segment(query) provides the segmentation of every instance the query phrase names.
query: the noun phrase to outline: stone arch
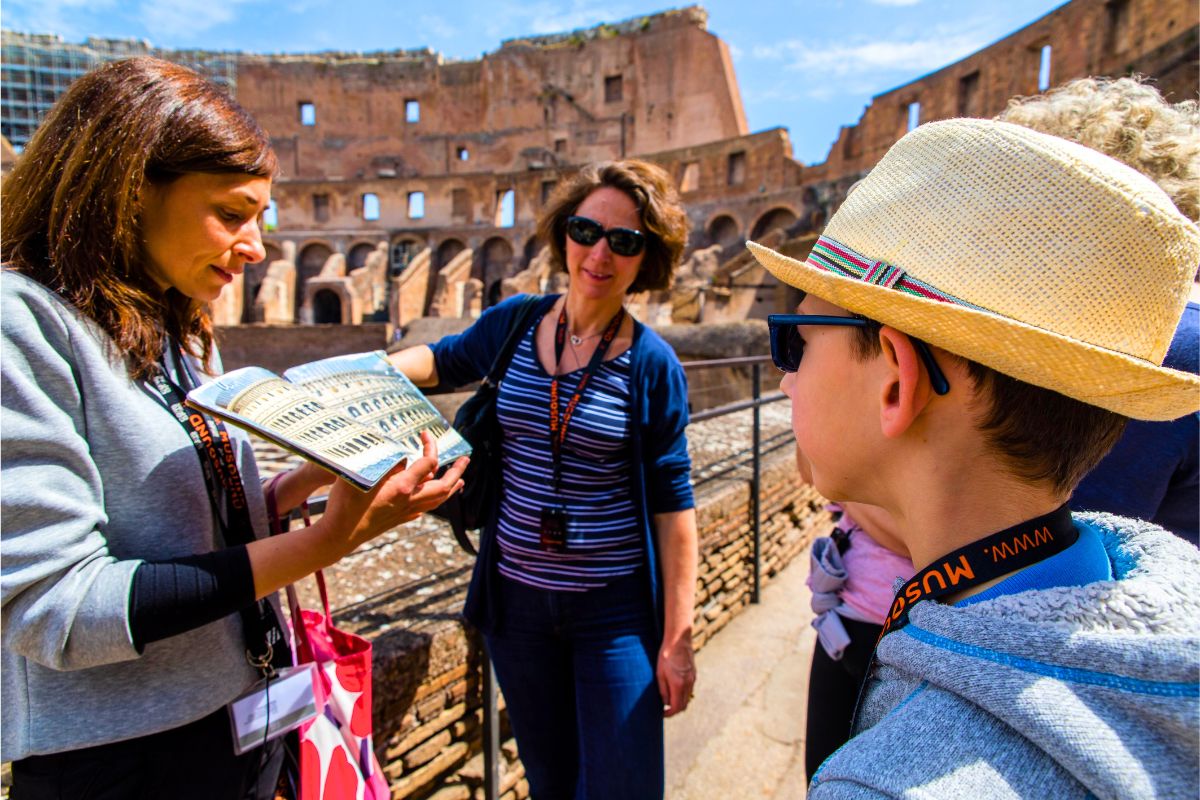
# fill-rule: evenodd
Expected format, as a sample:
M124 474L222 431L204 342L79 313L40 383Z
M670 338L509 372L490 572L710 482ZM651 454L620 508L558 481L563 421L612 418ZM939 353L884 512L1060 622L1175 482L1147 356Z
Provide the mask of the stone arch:
M514 253L512 245L503 237L494 237L487 240L480 249L480 277L486 290L485 299L488 306L493 305L492 298L499 295L499 288L494 289L503 279L511 274L513 265Z
M297 260L296 301L296 309L298 313L304 293L303 289L307 281L318 276L325 262L335 252L326 242L316 241L308 244L300 250Z
M347 274L351 271L365 266L367 258L376 248L376 244L368 242L359 242L352 246L347 254Z
M312 296L313 319L314 324L340 324L342 320L342 298L334 291L322 288L316 291Z
M448 264L461 252L466 249L466 245L459 239L449 238L440 243L436 252L436 260L435 269L440 269Z
M780 206L769 210L759 217L752 227L751 240L757 241L773 230L788 228L796 222L797 216L795 212L789 208Z
M255 302L261 289L271 263L280 259L272 258L268 253L268 258L253 264L246 264L244 269L243 284L243 304L241 321L245 323L258 322L262 321L262 315L255 312Z
M710 244L720 244L724 249L738 244L741 237L741 232L737 222L730 214L720 214L709 222L706 228Z
M540 237L535 234L527 239L523 249L524 265L528 266L545 246Z

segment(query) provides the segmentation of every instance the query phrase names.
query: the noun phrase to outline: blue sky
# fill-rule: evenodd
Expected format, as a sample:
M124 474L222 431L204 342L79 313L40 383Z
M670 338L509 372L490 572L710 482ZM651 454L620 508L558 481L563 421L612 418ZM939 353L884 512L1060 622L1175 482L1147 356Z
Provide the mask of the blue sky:
M751 131L780 126L789 128L796 158L809 164L823 161L840 125L855 123L871 97L954 61L1014 31L1062 4L1062 0L1008 0L1004 3L969 0L708 0L709 29L730 45ZM430 47L451 58L473 58L497 48L502 40L522 35L565 31L646 14L672 7L641 0L444 0L417 3L401 0L5 0L0 25L23 32L56 33L73 42L91 35L145 39L160 47L246 50L256 52L298 52L331 49L364 50Z

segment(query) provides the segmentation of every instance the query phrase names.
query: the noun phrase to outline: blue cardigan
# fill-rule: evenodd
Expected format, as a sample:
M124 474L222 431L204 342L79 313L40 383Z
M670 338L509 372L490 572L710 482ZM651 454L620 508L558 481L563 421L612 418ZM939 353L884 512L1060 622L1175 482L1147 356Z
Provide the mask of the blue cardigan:
M655 332L635 320L631 353L631 383L630 404L634 500L641 522L647 558L650 594L661 622L662 592L652 526L652 515L685 510L694 507L685 430L689 420L686 376L674 352ZM481 379L489 370L515 320L521 296L508 299L484 312L476 323L462 333L442 338L432 346L440 385L459 386ZM502 623L502 609L498 607L497 570L498 547L495 538L495 511L482 533L480 547L464 609L464 618L486 633L494 632ZM543 297L529 324L534 324L552 307L558 295Z

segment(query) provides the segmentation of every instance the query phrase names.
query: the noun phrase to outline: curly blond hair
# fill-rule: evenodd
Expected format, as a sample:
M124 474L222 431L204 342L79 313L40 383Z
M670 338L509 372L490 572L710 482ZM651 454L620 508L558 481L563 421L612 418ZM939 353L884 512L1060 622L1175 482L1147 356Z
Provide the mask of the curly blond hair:
M1180 211L1194 221L1200 221L1200 106L1194 99L1170 105L1155 88L1139 76L1119 78L1085 78L1072 81L1041 95L1010 99L1007 109L995 118L1083 144L1122 162L1151 178L1170 196Z

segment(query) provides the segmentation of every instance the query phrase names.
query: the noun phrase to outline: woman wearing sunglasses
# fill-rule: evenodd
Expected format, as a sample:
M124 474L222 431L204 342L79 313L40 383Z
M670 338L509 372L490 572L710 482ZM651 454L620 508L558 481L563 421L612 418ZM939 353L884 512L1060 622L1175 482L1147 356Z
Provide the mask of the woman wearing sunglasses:
M684 430L688 419L685 375L670 346L625 311L623 302L630 293L666 288L684 250L689 224L668 176L660 168L636 160L589 165L551 197L538 226L556 267L567 270L570 289L563 295L540 298L500 386L497 410L503 433L503 491L490 523L485 527L464 616L484 632L534 798L657 798L663 795L663 718L686 709L695 677L691 638L696 566L696 527ZM515 297L489 310L466 332L396 354L392 359L419 385L463 385L488 373L524 301Z

